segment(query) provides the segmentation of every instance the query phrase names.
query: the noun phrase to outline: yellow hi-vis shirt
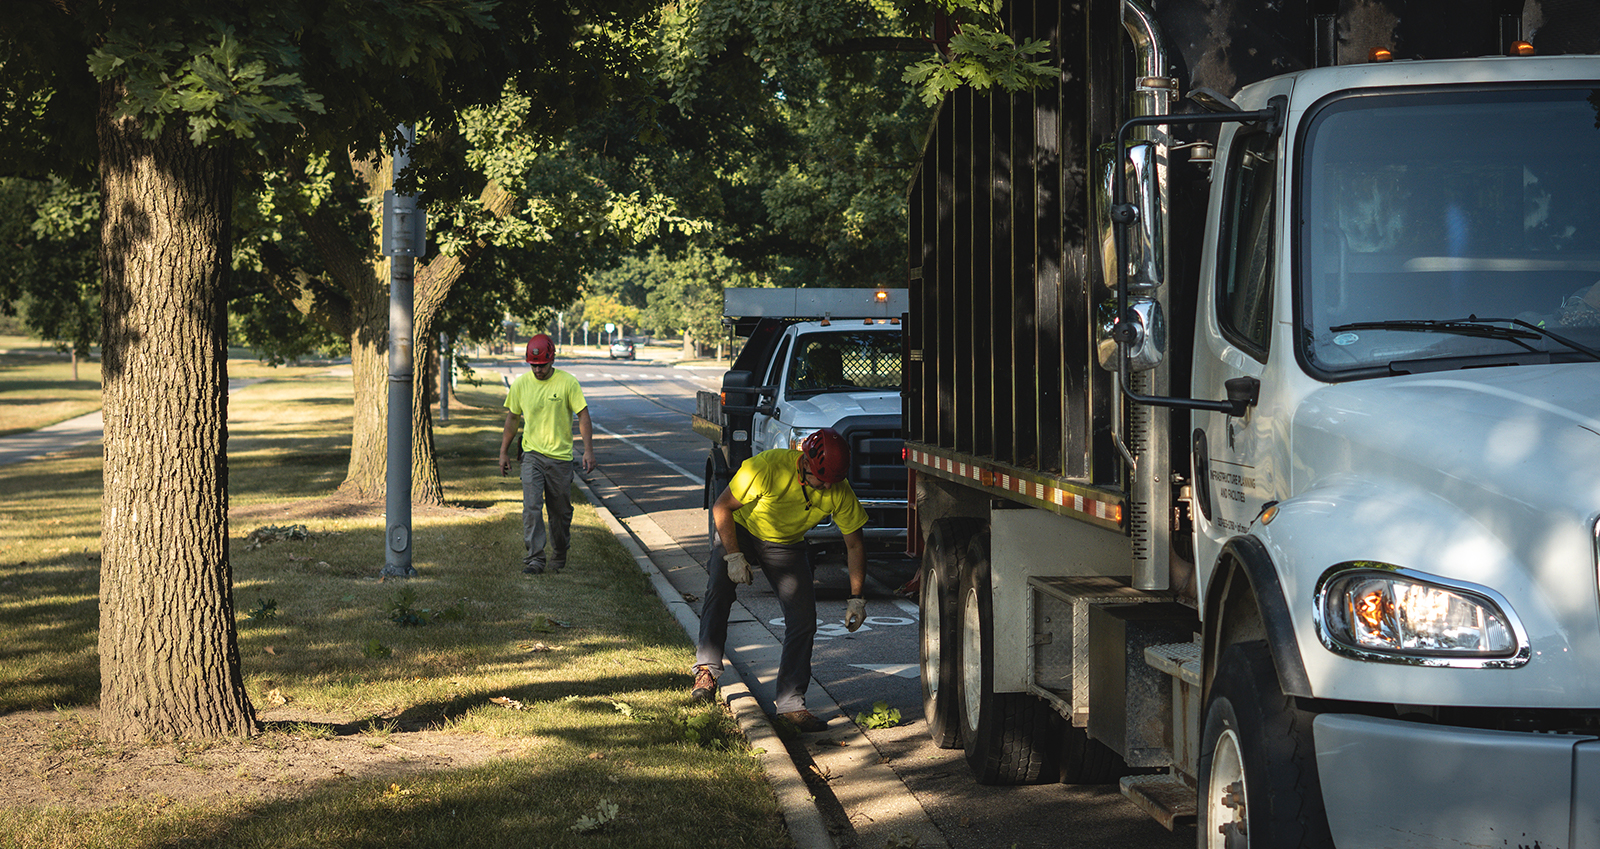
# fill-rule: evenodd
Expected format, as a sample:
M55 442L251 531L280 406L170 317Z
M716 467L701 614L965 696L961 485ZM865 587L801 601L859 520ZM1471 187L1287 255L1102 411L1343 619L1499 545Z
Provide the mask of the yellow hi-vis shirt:
M734 515L735 521L761 540L789 545L803 540L805 533L830 515L843 534L853 533L866 525L868 518L847 480L843 480L824 490L803 486L799 468L801 451L791 449L772 449L761 453L743 463L729 484L730 493L743 505Z
M558 369L552 369L551 377L541 381L531 371L520 376L511 384L504 406L510 412L523 418L522 446L525 451L535 452L555 460L570 461L573 457L573 432L572 417L587 407L579 382L570 374Z

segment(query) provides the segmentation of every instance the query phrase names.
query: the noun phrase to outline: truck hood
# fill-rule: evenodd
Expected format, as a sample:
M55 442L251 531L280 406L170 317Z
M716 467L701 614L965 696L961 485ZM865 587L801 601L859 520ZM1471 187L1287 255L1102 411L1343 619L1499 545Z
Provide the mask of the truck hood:
M1397 485L1417 488L1441 496L1494 527L1506 513L1560 514L1584 522L1600 511L1600 376L1594 363L1548 366L1512 367L1352 382L1317 391L1302 403L1295 417L1291 437L1297 474L1304 484L1346 472L1380 470Z
M901 415L901 400L899 392L862 391L821 394L795 401L789 401L785 406L782 417L787 423L797 427L828 426L848 417L864 415Z

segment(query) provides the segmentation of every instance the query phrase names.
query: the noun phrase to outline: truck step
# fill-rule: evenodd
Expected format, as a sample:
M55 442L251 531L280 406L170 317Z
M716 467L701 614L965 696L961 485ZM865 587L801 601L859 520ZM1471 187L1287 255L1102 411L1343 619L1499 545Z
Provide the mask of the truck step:
M1144 653L1146 662L1152 667L1193 686L1199 686L1201 682L1201 663L1202 647L1198 641L1160 645L1147 647Z
M1195 788L1181 778L1170 774L1126 776L1120 780L1121 791L1124 796L1149 814L1169 830L1173 830L1176 826L1193 824L1197 818L1197 796Z

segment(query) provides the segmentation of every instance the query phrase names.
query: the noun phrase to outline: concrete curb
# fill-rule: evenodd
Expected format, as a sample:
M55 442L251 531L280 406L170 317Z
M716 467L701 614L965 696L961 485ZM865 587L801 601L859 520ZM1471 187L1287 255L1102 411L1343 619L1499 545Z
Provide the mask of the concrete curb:
M828 831L815 799L761 707L731 666L727 665L718 681L720 696L728 704L748 741L759 754L758 759L783 812L790 835L799 849L837 849L837 845ZM610 511L582 477L574 476L577 483L615 537L632 556L640 571L649 577L653 587L671 613L692 640L699 632L699 618L635 539L629 529Z

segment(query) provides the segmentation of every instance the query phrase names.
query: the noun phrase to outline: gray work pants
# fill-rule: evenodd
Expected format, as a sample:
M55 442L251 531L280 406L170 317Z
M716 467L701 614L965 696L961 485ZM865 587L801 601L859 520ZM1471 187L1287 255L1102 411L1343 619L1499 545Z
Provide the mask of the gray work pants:
M573 509L570 493L573 476L572 461L554 459L533 451L525 451L520 470L523 493L524 566L564 565L568 550ZM547 508L549 515L548 534L544 516Z
M754 566L759 567L778 596L785 623L776 687L775 708L778 714L805 709L804 695L810 680L813 640L817 629L816 606L812 565L806 543L784 544L760 541L740 525L737 530L740 550ZM735 599L737 586L727 575L724 546L719 538L713 546L708 566L709 580L701 615L695 667L707 667L715 676L721 673L731 607Z

